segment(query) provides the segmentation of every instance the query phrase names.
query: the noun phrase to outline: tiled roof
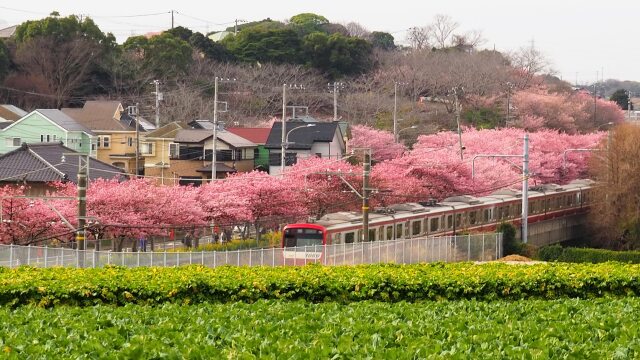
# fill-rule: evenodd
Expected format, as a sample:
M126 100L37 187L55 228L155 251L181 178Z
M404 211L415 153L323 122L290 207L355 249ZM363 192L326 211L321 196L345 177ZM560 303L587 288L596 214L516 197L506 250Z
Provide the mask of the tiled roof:
M56 109L37 109L36 111L58 125L64 129L68 131L81 131L91 135L94 135L92 131L83 125L79 123L61 111Z
M269 134L271 130L270 128L246 128L234 127L232 128L227 128L226 130L232 133L248 140L256 144L260 145L264 145L267 141Z
M161 127L144 135L148 138L158 138L173 139L178 131L182 129L186 129L188 127L186 124L179 122L172 122Z
M216 172L236 172L237 170L224 164L220 162L216 162ZM212 169L212 166L210 162L208 165L200 169L196 170L198 172L207 173L211 173Z
M118 121L119 113L124 109L119 101L87 101L82 108L63 108L61 111L71 117L79 123L92 130L99 131L135 131L135 126L131 126L126 122Z
M198 143L203 142L213 136L212 130L198 129L182 129L177 132L174 142L191 143ZM221 131L217 133L218 139L236 148L249 147L256 147L256 144L244 138L227 131Z
M288 138L289 143L292 143L287 147L290 149L309 150L315 142L332 142L338 127L338 122L320 122L312 123L296 121L290 121L286 123L286 131L288 132L293 129L307 126L313 123L313 126L291 132ZM271 129L265 148L276 149L280 149L282 142L282 122L275 122Z
M212 131L208 130L198 129L181 129L176 133L175 140L176 142L193 143L197 143L205 141L207 138L212 137Z
M5 182L21 181L32 182L48 182L69 180L77 183L78 165L77 157L69 154L76 152L64 146L60 143L45 143L29 144L25 143L19 148L0 156L0 177ZM90 157L89 164L89 179L103 178L108 179L126 175L123 170ZM64 154L65 161L61 162Z
M0 105L0 118L11 121L15 121L28 114L27 112L15 106L7 104L2 104L4 105Z

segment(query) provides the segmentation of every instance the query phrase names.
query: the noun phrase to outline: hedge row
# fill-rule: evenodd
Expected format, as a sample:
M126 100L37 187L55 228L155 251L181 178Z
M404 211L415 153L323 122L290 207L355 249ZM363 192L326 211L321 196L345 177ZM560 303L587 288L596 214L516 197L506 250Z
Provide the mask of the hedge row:
M561 264L513 265L494 263L479 265L468 263L445 264L437 263L414 265L373 265L326 267L316 265L300 267L223 267L214 269L198 266L171 268L130 268L110 267L99 269L56 268L40 269L25 267L14 269L0 268L0 305L36 304L40 306L113 304L120 305L131 303L143 304L254 301L261 299L305 300L315 302L329 301L348 302L370 300L395 302L400 301L476 299L484 300L536 298L550 299L572 297L585 298L607 296L640 295L640 265L612 263L602 264Z
M583 248L565 248L559 245L553 245L542 248L538 250L538 257L544 261L553 261L575 263L602 263L610 261L615 261L627 263L640 264L640 251L614 251L601 249Z

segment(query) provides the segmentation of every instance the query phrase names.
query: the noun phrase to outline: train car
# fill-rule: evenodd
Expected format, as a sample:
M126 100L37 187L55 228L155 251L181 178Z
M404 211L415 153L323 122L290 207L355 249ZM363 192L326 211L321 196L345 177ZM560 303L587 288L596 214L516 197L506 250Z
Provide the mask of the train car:
M476 197L468 195L449 197L440 202L431 201L416 203L395 204L388 207L375 209L369 216L369 241L382 241L431 236L454 235L462 231L469 232L492 232L501 222L509 222L519 227L521 223L522 204L521 191L502 189L486 196ZM282 246L286 264L303 264L322 261L324 245L346 244L363 241L361 213L344 211L328 214L313 223L303 223L291 224L284 227ZM577 180L565 185L549 184L531 187L529 191L528 224L588 211L592 186L592 180Z

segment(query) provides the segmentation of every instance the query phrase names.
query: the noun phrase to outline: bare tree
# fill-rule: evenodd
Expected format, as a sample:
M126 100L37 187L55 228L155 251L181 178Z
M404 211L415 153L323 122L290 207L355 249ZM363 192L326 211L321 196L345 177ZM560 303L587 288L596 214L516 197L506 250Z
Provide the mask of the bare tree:
M455 30L459 27L459 24L453 20L450 16L441 14L436 14L433 20L433 23L429 26L431 30L430 34L433 44L437 47L443 49L449 46Z
M95 42L81 37L77 37L69 41L63 42L56 41L53 37L37 37L29 41L21 44L17 48L15 61L21 70L33 76L39 76L46 83L49 93L53 96L56 107L60 107L77 89L84 85L95 61L101 54L100 48Z
M414 27L410 28L407 34L407 40L410 46L415 49L418 50L426 49L430 47L431 29L428 25L424 27Z
M360 24L356 22L348 22L350 23L344 24L344 25L348 32L349 36L360 37L358 38L368 39L370 35L370 31Z
M538 75L544 72L552 72L549 60L532 44L528 47L522 47L518 50L508 55L510 59L513 67L519 70L522 76L520 78L517 84L518 88L522 89L532 85L532 81L536 75Z

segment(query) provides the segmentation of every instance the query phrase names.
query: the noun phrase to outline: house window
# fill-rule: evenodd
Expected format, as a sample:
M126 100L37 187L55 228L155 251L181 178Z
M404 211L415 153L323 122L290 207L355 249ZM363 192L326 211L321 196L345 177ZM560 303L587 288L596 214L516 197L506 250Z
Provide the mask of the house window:
M103 136L102 139L102 146L105 148L110 148L110 144L111 138L110 136ZM100 141L99 139L98 141Z
M315 153L315 157L318 158L322 158L322 153Z
M6 138L6 146L11 147L19 147L21 144L21 138L17 137L12 137L14 138Z
M43 142L50 142L51 140L51 135L47 135L41 134L40 137L40 141Z
M179 144L177 143L170 143L169 146L169 152L170 158L179 158L180 150Z
M130 147L134 146L133 145L133 138L131 137L127 137L127 145Z
M140 146L140 153L143 155L153 155L154 151L154 144L152 143L141 143Z
M97 149L98 146L99 148L99 143L91 143L91 151L96 151Z
M99 148L101 147L102 137L100 136L98 136L97 139L96 147Z

